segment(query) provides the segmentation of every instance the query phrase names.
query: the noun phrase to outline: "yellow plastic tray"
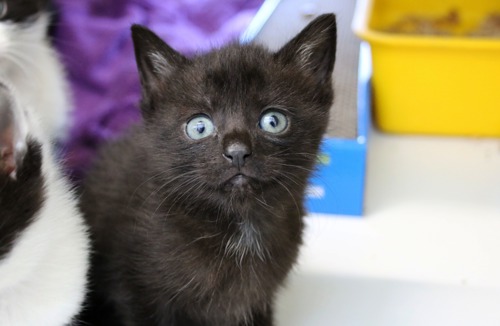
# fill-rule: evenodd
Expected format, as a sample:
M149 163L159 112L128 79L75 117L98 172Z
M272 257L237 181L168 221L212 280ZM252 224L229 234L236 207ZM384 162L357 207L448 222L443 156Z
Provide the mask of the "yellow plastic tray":
M457 9L462 20L457 32L468 30L478 25L487 15L500 12L500 0L358 0L357 12L353 24L354 32L371 45L373 70L374 119L379 128L387 132L482 136L500 136L500 38L476 38L464 36L431 36L389 33L382 31L409 14L433 17L444 15L452 9Z

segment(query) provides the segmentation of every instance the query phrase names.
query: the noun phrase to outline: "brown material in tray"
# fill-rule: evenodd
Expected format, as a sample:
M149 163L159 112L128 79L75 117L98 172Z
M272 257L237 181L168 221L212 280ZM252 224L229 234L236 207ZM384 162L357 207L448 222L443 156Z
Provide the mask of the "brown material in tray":
M492 13L488 15L482 20L478 26L471 30L468 30L462 33L458 32L462 23L461 13L456 9L450 9L445 15L434 17L423 16L412 14L408 14L394 24L383 30L383 31L392 33L405 34L431 35L436 36L458 36L481 37L500 37L500 13Z

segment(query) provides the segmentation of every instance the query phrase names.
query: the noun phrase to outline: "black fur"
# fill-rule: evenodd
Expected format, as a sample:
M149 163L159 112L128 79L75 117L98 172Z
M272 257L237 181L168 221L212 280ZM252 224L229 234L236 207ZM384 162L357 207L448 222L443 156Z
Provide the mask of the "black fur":
M26 22L29 22L30 19L38 14L43 11L48 10L50 1L48 0L0 0L0 14L4 14L0 17L0 21Z
M28 142L28 149L19 168L16 173L16 178L14 179L6 173L0 172L0 260L12 249L15 241L21 232L29 226L42 206L44 201L44 191L43 193L44 181L41 172L42 158L41 145L34 141Z
M143 90L142 110L144 121L121 140L107 146L84 184L81 207L91 227L95 251L92 275L94 297L87 312L97 318L86 322L96 325L146 325L267 326L273 324L273 303L275 295L296 260L302 239L304 207L303 202L307 180L313 170L319 145L326 128L333 95L331 80L335 50L336 32L334 15L322 15L280 51L274 54L261 47L253 45L233 45L190 60L177 53L150 31L135 25L132 31ZM201 114L214 122L216 132L205 138L195 141L187 136L186 123L193 117ZM277 134L267 133L258 126L262 115L272 109L289 118L287 129ZM116 315L104 316L107 312L102 304L107 304Z

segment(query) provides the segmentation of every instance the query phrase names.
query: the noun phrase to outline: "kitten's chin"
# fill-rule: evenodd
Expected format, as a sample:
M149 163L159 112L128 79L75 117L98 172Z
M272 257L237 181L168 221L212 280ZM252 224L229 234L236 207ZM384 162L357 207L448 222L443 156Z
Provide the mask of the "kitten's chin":
M253 180L249 177L243 174L239 173L230 178L224 183L223 188L224 191L243 198L254 192L254 190L252 186Z

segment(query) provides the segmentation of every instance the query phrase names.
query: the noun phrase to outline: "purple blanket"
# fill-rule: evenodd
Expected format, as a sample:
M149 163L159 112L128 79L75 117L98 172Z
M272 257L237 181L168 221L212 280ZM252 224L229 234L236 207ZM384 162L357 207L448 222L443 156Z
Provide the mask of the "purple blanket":
M68 73L75 106L74 115L74 122L68 141L63 145L64 157L68 171L75 181L80 180L94 157L98 146L105 141L117 136L140 118L138 103L140 95L138 74L136 68L130 33L131 24L136 23L148 26L177 50L187 55L205 51L214 46L218 46L238 37L247 26L264 0L86 0L82 1L64 0L56 0L60 13L60 20L57 26L56 43Z

